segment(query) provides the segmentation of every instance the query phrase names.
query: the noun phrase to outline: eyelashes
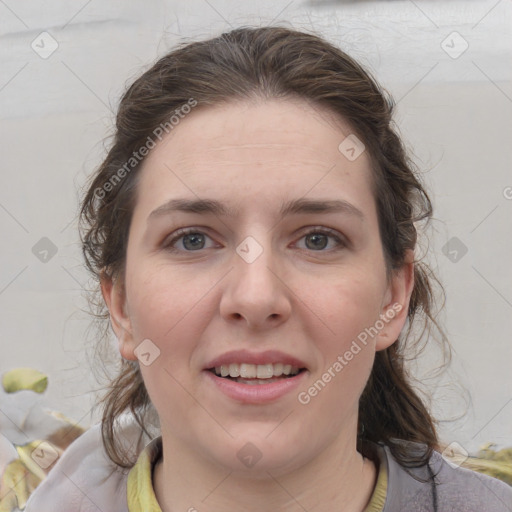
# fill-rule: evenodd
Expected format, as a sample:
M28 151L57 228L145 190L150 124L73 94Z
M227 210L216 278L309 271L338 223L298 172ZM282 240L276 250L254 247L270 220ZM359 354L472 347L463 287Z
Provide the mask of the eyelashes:
M201 246L204 241L205 245L207 239L213 240L209 235L200 229L196 228L183 228L178 230L169 238L164 243L163 248L172 253L197 253L213 247L207 247ZM320 241L320 247L312 248L307 246L302 250L314 253L330 253L345 248L347 244L338 232L329 228L321 227L316 227L302 233L299 239L315 240L316 244ZM334 241L334 247L326 250L329 245L329 240ZM181 242L182 248L176 248L177 242ZM326 241L326 246L322 243ZM316 237L313 239L308 237Z
M192 235L196 235L197 240L197 236L202 237L210 238L207 234L202 231L198 229L189 228L185 228L177 231L173 237L165 243L164 248L172 252L198 252L198 250L188 250L184 249L180 250L175 248L174 245L180 240ZM199 248L199 250L203 250L205 248Z

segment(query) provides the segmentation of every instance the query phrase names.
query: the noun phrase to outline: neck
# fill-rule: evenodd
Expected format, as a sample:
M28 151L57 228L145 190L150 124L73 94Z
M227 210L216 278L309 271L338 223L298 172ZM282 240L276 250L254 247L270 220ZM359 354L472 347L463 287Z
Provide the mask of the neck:
M363 457L356 449L355 436L349 440L338 439L324 450L313 460L290 472L281 474L271 470L265 471L256 478L243 475L227 468L221 469L205 460L199 460L196 453L191 453L179 443L166 442L163 435L163 459L156 465L153 477L155 494L163 512L187 511L214 512L224 512L243 509L249 512L312 510L316 512L330 512L335 509L351 512L363 512L371 497L376 481L376 467L372 460Z

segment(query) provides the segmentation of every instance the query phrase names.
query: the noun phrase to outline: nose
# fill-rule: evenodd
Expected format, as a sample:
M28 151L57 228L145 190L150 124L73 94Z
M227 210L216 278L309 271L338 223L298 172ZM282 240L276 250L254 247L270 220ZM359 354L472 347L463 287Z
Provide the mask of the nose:
M282 269L276 256L272 254L270 243L259 244L254 237L248 237L237 247L237 251L233 255L233 270L228 274L220 304L220 313L225 320L231 323L245 324L246 328L253 330L262 330L270 328L274 328L283 323L289 318L291 311L291 304L290 297L292 293L280 271Z

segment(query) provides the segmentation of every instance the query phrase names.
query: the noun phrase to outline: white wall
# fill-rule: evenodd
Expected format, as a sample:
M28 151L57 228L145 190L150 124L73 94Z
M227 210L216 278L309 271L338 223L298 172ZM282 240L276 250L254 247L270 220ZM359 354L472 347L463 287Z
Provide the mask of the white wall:
M110 131L112 112L126 82L168 49L182 36L203 38L240 25L286 22L295 27L318 30L368 66L398 101L397 122L412 149L434 199L435 212L429 258L444 282L448 300L442 319L456 352L452 372L435 391L435 409L444 419L465 412L463 398L453 386L458 384L468 389L473 399L464 418L441 426L446 442L456 440L470 451L490 440L502 445L512 445L511 346L512 312L512 169L512 67L512 3L497 0L356 2L265 0L255 4L228 0L200 0L69 2L54 0L45 3L4 1L0 3L0 139L2 143L0 203L0 225L3 236L2 265L0 271L0 372L16 366L35 366L50 375L47 403L87 426L93 419L91 412L93 380L83 351L89 319L84 312L83 290L88 278L83 268L76 230L77 192L104 155L102 140ZM45 264L35 257L31 249L43 237L49 238L59 251ZM458 237L469 250L458 262L451 262L442 252L450 238ZM57 50L45 60L30 47L33 39L41 52L50 48L51 40L41 41L40 32L47 31L58 43ZM453 59L443 49L457 53L467 41L468 49Z

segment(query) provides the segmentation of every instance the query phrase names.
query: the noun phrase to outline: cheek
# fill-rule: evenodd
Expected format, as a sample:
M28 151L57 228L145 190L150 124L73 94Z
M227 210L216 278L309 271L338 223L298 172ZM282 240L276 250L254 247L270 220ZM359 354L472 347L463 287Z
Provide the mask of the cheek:
M341 350L365 329L373 325L379 316L385 291L385 282L380 275L375 275L368 271L361 271L348 274L327 283L322 292L315 295L311 294L310 299L321 317L325 318L326 332L331 335L327 337L329 346L334 350Z
M131 298L128 305L133 335L136 340L149 339L158 348L158 357L149 365L140 364L141 373L150 398L159 413L169 410L172 404L172 411L181 411L181 417L193 404L186 390L192 391L192 384L190 380L192 355L196 349L197 342L204 327L202 319L208 318L203 311L206 303L201 301L205 288L198 286L196 282L185 278L177 272L159 265L152 268L140 266L127 282L127 296Z
M300 390L298 401L308 409L308 414L314 418L330 418L328 428L334 435L350 415L350 411L357 413L359 399L371 372L375 355L375 340L369 333L369 329L372 325L372 321L365 308L347 307L341 310L334 324L335 335L318 341L317 348L320 353L321 363L309 380L306 388Z
M197 276L193 279L185 272L180 272L165 265L148 266L140 267L127 278L127 284L128 308L134 335L138 337L147 337L169 345L185 328L189 329L192 325L199 325L198 319L203 318L197 314L202 300L204 301L205 288L211 287L207 276Z
M158 348L158 357L148 366L140 365L143 378L151 400L159 411L165 411L171 402L176 407L186 409L194 405L185 389L192 393L196 384L191 377L197 369L194 365L194 356L203 333L211 320L212 310L211 296L204 293L216 285L210 273L195 273L193 277L187 272L161 264L154 265L142 264L127 277L127 295L130 299L128 304L133 336L138 342L148 338Z
M375 331L371 329L379 318L385 283L380 276L367 271L340 278L325 287L321 294L310 294L311 304L315 304L320 316L324 321L323 335L315 334L312 328L311 339L314 339L320 363L312 378L308 389L304 390L307 395L304 399L316 402L313 407L320 414L327 409L332 408L356 407L360 395L370 374L375 354Z

